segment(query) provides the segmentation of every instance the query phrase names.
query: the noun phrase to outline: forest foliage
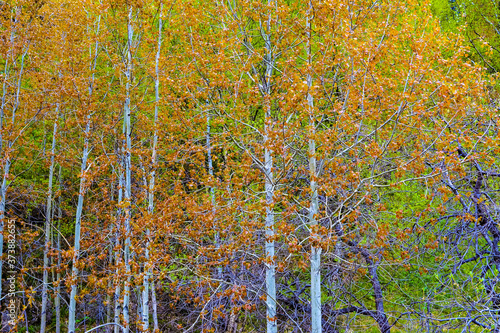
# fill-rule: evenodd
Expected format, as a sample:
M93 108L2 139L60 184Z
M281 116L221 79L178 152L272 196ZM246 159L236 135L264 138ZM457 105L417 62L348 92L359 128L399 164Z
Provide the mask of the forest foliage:
M500 153L497 73L500 69L500 5L490 0L355 0L252 0L0 0L0 170L0 304L2 332L314 332L500 332Z

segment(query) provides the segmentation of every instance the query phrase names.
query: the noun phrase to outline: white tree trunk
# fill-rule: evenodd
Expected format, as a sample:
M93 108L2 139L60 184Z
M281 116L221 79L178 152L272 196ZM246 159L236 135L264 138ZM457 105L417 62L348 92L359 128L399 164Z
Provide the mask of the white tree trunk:
M138 316L140 319L142 324L142 328L144 332L149 332L149 289L151 273L150 264L150 257L149 248L151 243L150 240L151 233L149 227L147 227L146 232L145 256L146 260L143 269L144 273L142 289L138 287ZM151 183L148 179L148 175L144 166L141 161L140 166L143 173L143 184L148 204L148 212L149 216L152 216L152 207L153 209L152 201L155 197L151 198L151 194L150 189ZM154 155L154 152L151 154Z
M154 333L159 332L158 316L157 311L157 303L155 287L154 281L152 281L151 284L151 293L152 303L153 317Z
M90 126L91 118L89 114L87 117L85 133L85 139L81 167L81 175L79 192L75 224L75 231L74 250L72 272L71 277L72 281L70 297L68 328L68 333L75 333L76 321L76 307L77 283L78 272L77 263L79 258L80 250L81 228L81 219L82 213L86 179L85 174L87 166L87 162L89 151L89 146Z
M44 248L43 269L42 303L41 316L41 321L40 332L44 333L46 328L47 309L48 297L48 265L49 261L48 256L50 239L51 229L51 222L52 200L52 189L54 168L55 152L56 141L57 127L57 118L54 122L52 143L51 150L51 162L49 170L49 180L48 189L46 210L45 233L45 244ZM55 113L58 114L58 105Z
M162 16L163 4L160 2L160 9L158 32L157 51L155 61L155 104L154 125L154 129L152 153L152 168L150 176L148 195L148 213L152 216L154 212L154 194L155 178L157 154L156 149L158 137L156 126L157 126L159 107L159 66L162 38ZM148 227L147 233L146 256L145 274L144 278L142 296L143 306L142 304L143 309L142 318L143 328L144 332L149 330L149 283L152 273L149 267L149 248L150 244L149 240L151 231ZM156 309L154 309L153 316L157 315ZM152 306L156 307L156 301ZM153 320L157 323L157 317Z
M321 320L321 281L320 264L321 248L313 246L311 248L311 309L312 333L318 333L322 331ZM315 216L318 212L318 194L316 178L317 174L315 141L312 137L309 141L309 156L310 180L311 200L309 212L309 223L312 229L318 224ZM311 119L311 135L315 135L315 127L314 120ZM314 232L312 232L310 236L315 237Z
M112 323L112 312L114 308L114 302L113 296L108 293L106 296L106 323ZM111 238L108 256L109 258L109 263L110 269L113 265L114 261L114 253L113 253L115 246L114 247L115 238ZM112 203L114 200L114 188L112 183L110 191L111 195L110 199ZM111 290L113 287L113 280L110 278L108 282L107 290ZM116 234L115 229L116 225L111 225L110 232L111 235ZM108 325L105 331L109 333L113 331L113 325Z
M106 323L110 323L111 321L111 314L113 305L112 300L112 296L108 294L107 296L106 294ZM110 266L112 266L113 262L113 250L111 245L110 248L108 256L110 262ZM109 279L108 282L107 290L111 290L113 286L112 279ZM106 329L106 332L110 333L112 330L112 325L108 325Z
M114 295L115 302L114 303L114 333L119 333L120 329L120 312L121 312L119 299L120 301L120 295L121 291L120 284L117 284Z
M269 147L270 143L269 138L272 128L271 111L271 79L273 72L274 61L270 37L271 33L271 15L269 15L266 25L267 31L262 33L265 40L266 56L265 54L266 70L262 88L265 100L265 110L264 139L264 162L265 184L266 207L265 230L266 240L265 244L266 262L266 286L267 326L267 333L277 333L276 309L277 305L276 300L276 279L275 275L276 269L275 258L275 249L274 238L275 234L274 227L274 193L273 162L272 151ZM268 4L269 6L274 2L269 0Z
M273 172L272 170L273 162L270 149L266 148L265 151L265 175L266 209L265 231L266 239L265 247L266 257L266 291L267 295L266 299L267 313L267 333L277 333L276 312L276 293L275 270L275 264L274 255L275 257L274 230L274 210L269 206L274 204ZM266 134L264 138L264 144L268 143L268 137Z
M86 179L85 174L87 167L87 161L89 152L91 115L88 113L86 121L86 126L84 134L85 137L82 157L80 185L75 223L75 231L74 250L71 278L72 283L71 288L68 321L68 333L75 333L76 323L76 306L77 284L78 271L77 264L77 260L79 259L80 251L81 225L81 220L85 190L85 185ZM96 39L95 46L95 50L90 68L92 73L89 82L89 100L93 93L94 75L93 73L96 67L98 51L98 42ZM97 28L96 35L99 35L101 17L99 16L97 23Z
M126 130L125 172L125 200L126 204L125 211L125 239L124 258L126 279L124 289L123 313L124 323L124 333L128 333L130 328L130 313L129 309L130 293L131 272L130 263L131 257L130 253L131 237L131 198L131 151L132 147L131 140L131 118L130 97L132 66L132 54L131 52L133 35L132 18L132 7L129 8L127 27L127 60L125 76L126 74L126 98L124 108L124 119Z
M116 220L115 243L115 248L118 249L120 248L120 225L122 214L122 208L123 194L125 186L125 181L123 171L123 150L125 146L124 141L121 146L120 150L117 154L119 158L118 173L119 177L118 182L118 206ZM121 305L120 301L121 287L120 282L117 282L116 284L114 296L114 333L119 333L120 329L120 321ZM118 278L119 274L120 251L116 251L115 254L114 260L116 267L116 275ZM123 122L122 133L124 136L126 132L125 127L125 122Z
M57 262L57 269L56 278L57 284L55 298L56 325L56 333L60 333L61 313L60 301L61 299L61 255L61 241L60 226L60 222L62 217L61 202L61 195L59 195L59 201L57 209L58 214L57 216L58 220L57 237L57 241L56 246L58 255ZM62 170L59 164L59 188L62 189Z
M311 200L309 212L309 224L313 230L317 224L316 215L318 211L317 169L316 150L316 142L314 137L316 133L316 124L314 114L314 101L311 93L312 85L311 65L312 61L311 48L311 33L312 29L311 24L312 4L309 0L309 7L306 20L307 52L307 61L309 66L306 79L308 88L307 99L309 118L310 133L308 150L309 162L310 182ZM321 299L321 283L320 262L321 248L313 246L311 248L311 333L318 333L322 332ZM315 237L313 231L311 237Z

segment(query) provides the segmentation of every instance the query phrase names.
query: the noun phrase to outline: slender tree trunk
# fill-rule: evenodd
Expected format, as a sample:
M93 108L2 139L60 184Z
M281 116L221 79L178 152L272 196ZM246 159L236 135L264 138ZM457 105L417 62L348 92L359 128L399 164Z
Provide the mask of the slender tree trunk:
M149 332L149 296L150 278L151 274L149 266L150 258L150 251L149 253L151 243L150 238L150 228L148 225L146 228L146 242L144 250L145 254L145 261L143 269L144 273L142 290L139 285L137 290L138 306L138 318L142 324L142 328L145 332ZM142 161L140 161L140 167L143 172L143 187L145 190L145 197L148 204L148 216L150 217L153 215L150 211L150 203L149 199L150 193L150 183L148 179L148 175Z
M54 123L53 132L52 144L51 151L51 162L49 170L49 179L47 201L46 210L45 233L45 241L43 263L43 275L42 298L41 323L40 330L41 333L44 333L46 328L47 311L48 295L48 265L49 261L48 256L50 239L51 229L52 193L53 175L54 171L55 149L56 144L57 124L57 118ZM56 114L58 114L58 110L56 110Z
M58 255L57 260L57 270L56 277L57 283L55 299L56 324L56 333L61 333L60 327L61 319L61 309L60 305L61 295L61 251L61 244L60 223L62 216L61 203L62 205L61 199L61 195L59 195L59 201L57 209L58 213L57 243L57 251ZM62 169L59 164L59 188L62 189Z
M86 179L85 174L89 150L90 122L90 114L87 118L85 133L85 139L82 159L81 168L81 176L80 185L77 208L75 223L75 233L74 250L72 274L71 276L72 280L69 311L68 329L68 333L74 333L76 324L76 305L77 283L78 270L77 265L77 261L79 258L81 231L81 217L82 213Z
M90 122L90 114L87 118L85 133L85 139L82 159L81 168L81 176L80 185L77 208L75 223L75 232L74 249L72 273L71 275L72 281L70 297L69 315L68 324L68 333L74 333L76 324L76 308L77 280L78 274L77 261L79 258L81 234L81 219L82 213L86 179L85 174L89 150Z
M56 241L55 242L56 232L56 226L54 225L56 217L56 213L57 205L55 201L55 198L53 198L53 201L51 215L51 227L50 238L49 242L54 249L55 249L55 245ZM51 270L51 280L52 280L54 284L56 280L56 268L54 262L55 261L54 257L50 257L49 260L49 267L51 267L50 272Z
M121 289L120 284L117 284L116 288L115 289L114 298L115 302L114 303L114 324L115 322L114 329L114 333L119 333L120 331L120 325L119 327L120 319L121 308L120 305L120 299Z
M157 302L156 295L155 284L153 280L151 283L151 297L152 303L153 317L154 333L159 332L158 316L157 311Z
M118 168L119 172L119 176L118 183L119 181L118 192L118 205L116 221L115 244L115 248L118 249L120 248L120 227L122 215L122 210L121 206L123 199L123 191L125 186L125 182L122 165L123 161L123 152L124 144L123 142L120 151L118 154L120 160ZM119 281L117 281L115 289L114 298L114 333L119 333L120 329L120 320L121 306L120 299L121 289L121 285ZM119 271L120 251L116 251L115 254L114 260L116 267L116 276L119 277ZM125 134L125 121L123 124L122 133Z
M131 255L130 257L131 233L131 176L131 151L132 147L131 142L131 118L130 97L132 66L132 41L133 37L132 16L132 7L130 7L128 12L127 31L127 48L126 83L126 98L124 108L124 120L126 128L126 140L125 163L125 199L126 203L125 214L125 241L124 258L126 279L124 289L123 315L125 328L124 333L128 333L130 328L130 313L129 309L130 295L131 271L130 265Z
M112 310L113 305L112 301L112 297L109 293L106 296L106 323L110 323L111 322ZM112 247L111 245L110 250L108 255L109 259L109 263L111 267L113 263L113 254ZM113 285L112 280L113 279L109 279L108 281L107 290L111 290ZM112 326L110 325L106 327L106 332L111 332L112 330Z
M137 326L143 326L139 323L141 323L143 319L143 310L144 312L143 305L143 301L141 287L140 285L137 285L135 290L137 291L135 292L136 298L136 305L137 303L136 310L136 321L139 325ZM135 253L133 252L132 251L131 258L131 262L132 260L133 262ZM145 269L147 264L145 264L144 267Z
M120 321L121 306L120 302L121 288L121 284L118 282L116 285L114 293L114 324L114 333L119 333L120 331L120 325L119 327ZM115 264L118 264L119 260L119 255L118 250L115 254ZM117 243L119 243L118 231L117 234ZM118 273L118 268L117 270L117 275Z
M108 293L106 296L106 323L111 323L112 318L113 302L112 303L113 297ZM114 242L114 238L111 238L108 256L109 260L109 265L111 269L114 262L113 258ZM111 290L113 286L113 281L110 277L108 280L107 290ZM110 199L112 203L114 200L114 188L111 184ZM108 325L105 331L109 333L113 331L113 325ZM110 232L111 235L115 234L115 226L111 225Z
M266 288L267 296L266 300L267 310L267 333L277 333L276 312L276 294L275 271L275 266L274 221L274 212L272 206L274 203L273 166L272 151L266 147L265 150L265 182L266 204L266 218L265 223L266 233L266 243L265 247L266 257ZM264 145L269 145L268 129L269 125L265 125Z
M316 217L318 209L317 168L315 135L316 133L316 125L314 111L314 101L311 93L312 87L311 62L312 64L311 45L311 33L312 29L311 24L312 3L309 0L309 6L307 15L306 32L307 41L306 46L308 67L306 80L308 89L307 98L310 134L308 151L309 159L310 189L311 193L311 200L309 212L309 222L311 230L311 236L313 244L311 248L311 333L318 333L322 332L321 300L321 281L320 264L321 248L314 246L317 222Z
M75 333L76 323L76 303L78 270L77 263L80 253L81 227L81 220L85 190L85 185L86 179L85 174L87 166L87 161L89 153L91 116L90 112L87 116L86 122L84 145L82 157L80 185L78 199L77 209L75 221L75 233L73 263L71 277L72 284L71 287L68 323L68 333ZM95 42L95 53L92 61L93 63L90 68L92 73L89 81L89 100L90 100L93 92L94 76L93 72L94 72L96 66L98 49L98 41ZM99 35L100 23L100 18L99 16L97 30L96 34Z
M271 33L271 15L269 15L266 25L267 31L263 33L266 51L265 60L266 66L265 77L263 81L263 89L265 101L264 146L264 163L265 183L266 205L265 231L266 239L265 245L266 261L266 284L267 328L268 333L277 333L276 310L276 279L275 274L276 270L275 259L275 249L274 238L275 234L274 227L274 193L273 162L272 151L270 148L270 131L272 130L271 99L271 79L273 72L273 63L274 61L270 37ZM269 0L268 4L270 7L273 1Z
M156 76L155 81L155 104L154 127L152 154L152 168L150 176L148 195L148 212L151 217L154 212L154 194L155 178L157 154L156 149L158 137L156 128L158 119L159 105L159 64L162 39L162 16L163 4L160 2L160 11L158 31L157 51L155 61L155 72ZM149 251L151 231L148 227L146 238L147 236L146 252L145 250L146 260L145 273L142 292L143 310L142 316L143 330L145 331L149 330L149 283L152 273L150 268L148 267L150 258ZM156 317L156 308L152 313ZM157 318L153 321L157 322Z

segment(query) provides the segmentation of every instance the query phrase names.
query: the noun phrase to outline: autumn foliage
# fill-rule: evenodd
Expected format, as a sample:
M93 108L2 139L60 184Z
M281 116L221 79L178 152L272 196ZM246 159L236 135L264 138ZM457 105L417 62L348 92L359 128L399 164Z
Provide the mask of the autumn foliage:
M270 332L500 332L500 271L498 98L496 74L484 61L496 67L495 44L499 32L465 19L446 25L451 20L440 1L327 1L79 0L12 0L0 2L0 60L2 90L0 116L0 229L3 235L1 330L7 332ZM469 38L474 29L490 39L479 48ZM9 249L9 221L15 221L15 251ZM15 277L15 293L9 292L11 275ZM16 304L13 318L7 305Z

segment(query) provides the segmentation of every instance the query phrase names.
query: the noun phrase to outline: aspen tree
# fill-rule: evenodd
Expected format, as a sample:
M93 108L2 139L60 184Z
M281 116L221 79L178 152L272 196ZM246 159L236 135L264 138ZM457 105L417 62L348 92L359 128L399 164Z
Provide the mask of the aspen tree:
M76 301L78 285L77 280L79 271L77 265L80 254L81 226L84 196L86 189L86 183L87 161L90 147L91 125L91 114L92 110L88 109L85 118L84 142L80 172L80 184L75 222L75 229L74 252L72 264L71 279L71 288L69 309L68 322L68 333L75 333L76 325ZM90 48L92 56L90 67L92 73L89 80L88 97L90 100L94 91L94 71L97 64L98 50L99 44L97 38L92 52L92 47ZM96 24L97 24L96 35L99 35L101 19L99 15Z
M43 264L43 277L42 298L41 323L40 332L44 333L46 328L48 293L48 268L49 260L48 256L52 221L51 219L52 211L52 197L53 193L52 188L55 163L56 135L57 133L57 116L54 120L52 142L50 157L49 179L47 199L45 229L45 240ZM57 115L59 114L59 105L57 105L56 110Z
M76 281L78 275L77 260L79 259L81 232L81 220L85 188L85 174L87 167L87 162L89 150L90 123L91 119L90 115L87 115L85 133L85 139L82 158L80 189L78 199L77 213L75 223L75 235L73 263L72 276L73 281L71 287L70 301L69 308L68 331L70 333L74 333L76 324L76 304L77 290L78 286Z
M159 10L158 35L157 44L157 50L155 58L155 102L154 121L153 125L154 129L151 161L152 169L149 177L148 200L148 214L152 217L154 213L154 193L157 162L157 145L158 137L157 128L160 97L160 75L159 66L162 40L163 16L163 3L160 1ZM142 318L143 326L143 330L147 331L149 328L149 288L151 282L151 292L154 296L154 283L151 279L151 269L148 267L149 263L149 252L151 232L150 228L148 227L146 236L148 240L146 244L146 258L145 273L142 292L143 310ZM154 331L158 329L157 311L156 308L157 304L153 302Z
M57 261L56 270L57 268L56 279L57 283L56 290L54 298L56 318L55 329L56 333L61 333L61 258L61 227L62 211L61 207L62 203L62 168L60 164L59 166L58 178L59 188L57 210L57 220L58 222L56 231L57 233L56 252L57 250Z
M319 205L318 198L317 177L316 144L315 138L316 128L314 101L311 90L313 82L311 73L312 68L311 40L313 12L312 0L308 3L306 22L306 39L307 73L306 79L307 89L307 100L309 120L309 129L310 127L308 149L311 201L309 211L309 222L311 230L312 245L311 250L311 333L322 333L321 316L321 271L320 273L321 263L320 259L321 253L321 247L315 244L315 236L317 223L316 216L318 212Z
M131 241L131 233L132 205L132 195L131 152L132 148L131 135L131 116L130 95L132 75L132 46L134 33L132 24L133 14L133 7L128 5L127 28L126 66L125 72L126 80L125 88L126 90L126 95L124 107L125 138L126 142L125 151L125 189L124 193L125 207L125 221L124 219L125 229L124 260L126 279L124 289L123 312L125 331L124 333L128 333L130 329L130 296L131 270L130 266L131 262L131 255L130 251Z
M274 227L274 189L273 166L273 153L270 147L269 136L272 128L271 101L271 88L274 66L274 56L272 48L271 31L272 16L269 12L264 28L261 22L261 33L264 39L266 54L264 58L265 64L265 73L260 87L263 94L264 101L265 117L263 140L264 148L264 164L266 215L265 219L266 239L265 245L266 259L266 295L267 317L267 333L276 333L277 329L276 306L277 306L276 287L276 276L275 247L274 238L275 234ZM268 0L268 6L276 5L275 1Z
M125 184L122 165L123 163L123 145L122 143L118 159L119 157L118 170L118 206L116 214L115 236L115 248L119 249L121 244L120 239L120 234L119 230L122 219L122 209L121 205L123 200L123 195ZM120 319L121 305L120 301L121 289L121 282L117 280L113 296L114 300L114 332L119 333L120 329ZM114 262L117 267L116 269L117 277L119 269L118 265L120 262L120 251L116 249L114 256ZM123 128L122 133L125 134L125 123L123 123Z

